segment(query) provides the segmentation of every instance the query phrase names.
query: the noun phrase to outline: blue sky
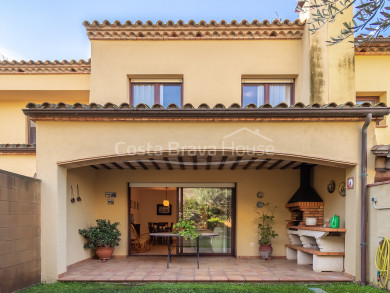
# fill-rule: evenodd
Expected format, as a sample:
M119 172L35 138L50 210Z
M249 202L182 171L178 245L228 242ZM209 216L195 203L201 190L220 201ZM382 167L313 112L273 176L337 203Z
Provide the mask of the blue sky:
M298 18L298 14L294 12L297 0L149 0L15 0L0 0L0 53L9 59L39 60L86 59L90 57L90 45L82 21L102 20L107 19L111 21L118 20L122 21L149 20L155 21L159 20L166 21L170 19L176 21L180 19L187 21L191 19L198 21L203 19L207 21L214 19L218 21L223 19L229 21L234 20L275 19L277 14L279 18L293 20Z

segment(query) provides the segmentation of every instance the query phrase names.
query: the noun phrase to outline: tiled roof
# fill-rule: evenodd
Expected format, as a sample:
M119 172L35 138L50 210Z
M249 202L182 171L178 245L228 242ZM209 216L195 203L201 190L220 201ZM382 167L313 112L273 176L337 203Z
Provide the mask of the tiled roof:
M304 24L298 20L291 22L288 20L281 21L277 20L271 21L265 20L261 22L257 20L250 22L246 20L239 22L234 20L229 23L224 20L217 22L213 20L209 22L202 20L197 23L192 19L186 23L181 20L174 22L170 20L165 23L161 21L154 23L150 21L143 22L139 20L135 22L127 21L123 23L117 20L112 23L105 19L102 23L95 20L91 23L85 20L83 24L86 28L89 39L94 40L112 39L113 40L124 40L128 39L139 40L212 40L245 39L249 40L258 39L301 39L303 32Z
M29 102L23 110L25 114L34 119L38 117L45 119L54 119L52 117L67 117L72 120L89 120L84 117L109 117L113 119L138 119L149 118L153 119L176 118L180 119L184 118L195 119L211 118L236 119L260 119L272 117L287 118L307 117L311 118L316 117L338 117L341 119L353 120L365 118L368 113L372 113L373 119L378 119L389 114L390 110L384 103L373 105L366 103L359 105L349 102L344 104L338 105L334 103L323 105L318 104L306 105L302 103L297 103L291 106L284 103L279 104L273 107L269 104L265 104L258 107L253 104L248 105L243 109L238 103L227 106L222 104L218 104L212 107L206 104L201 104L196 108L191 104L186 104L180 108L176 104L171 104L165 108L157 103L151 107L144 104L139 104L135 106L124 103L118 106L112 103L107 103L103 105L92 103L88 105L79 103L71 105L63 103L54 104L50 103L37 104Z
M390 145L376 145L370 150L377 156L383 156L390 157Z
M15 153L35 153L36 149L36 145L34 144L0 144L0 153L6 154Z
M181 108L174 104L170 104L165 108L159 104L155 104L151 107L141 103L135 106L125 103L120 104L119 106L109 102L103 105L95 103L86 104L76 103L72 105L70 104L61 103L55 104L46 102L41 104L31 103L26 105L26 109L84 109L115 110L145 110L149 109L154 110L175 110L198 109L210 109L214 110L229 109L292 109L332 109L340 108L338 109L355 108L370 108L387 107L385 103L379 103L374 105L368 102L357 105L351 102L344 103L339 105L335 103L332 103L321 105L317 103L306 105L300 102L290 106L285 103L281 103L275 106L271 106L270 104L264 104L258 107L254 104L250 104L242 108L240 104L234 103L229 106L219 103L212 107L205 103L200 104L196 109L192 104L188 103Z
M0 74L65 74L89 74L91 66L91 59L87 60L80 59L79 61L73 60L68 61L66 60L60 61L56 60L52 61L47 60L45 61L37 60L39 61L23 61L9 61L5 60L0 62Z
M379 36L376 38L369 41L362 43L360 43L363 39L361 35L355 38L355 43L359 43L355 46L355 55L390 55L390 36L385 37L383 36Z

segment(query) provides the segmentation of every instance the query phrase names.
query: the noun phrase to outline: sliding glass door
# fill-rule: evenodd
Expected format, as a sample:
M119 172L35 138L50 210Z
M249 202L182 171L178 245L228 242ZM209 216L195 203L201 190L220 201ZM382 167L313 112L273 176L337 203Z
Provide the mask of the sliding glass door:
M234 188L186 188L178 189L178 217L194 221L199 233L206 232L213 232L219 235L212 238L200 238L200 253L207 254L224 254L229 255L233 254L234 210L233 204L234 200ZM196 253L196 240L182 240L178 243L177 254L189 254Z

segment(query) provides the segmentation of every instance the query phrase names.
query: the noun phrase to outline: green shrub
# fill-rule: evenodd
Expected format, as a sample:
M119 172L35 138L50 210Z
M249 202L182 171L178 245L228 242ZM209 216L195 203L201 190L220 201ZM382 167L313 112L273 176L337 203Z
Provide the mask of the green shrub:
M99 247L109 247L113 248L119 245L121 233L117 228L120 222L116 222L111 224L110 220L100 219L96 219L97 226L86 228L88 229L79 229L79 234L83 236L87 241L84 245L84 248L90 248L95 249Z

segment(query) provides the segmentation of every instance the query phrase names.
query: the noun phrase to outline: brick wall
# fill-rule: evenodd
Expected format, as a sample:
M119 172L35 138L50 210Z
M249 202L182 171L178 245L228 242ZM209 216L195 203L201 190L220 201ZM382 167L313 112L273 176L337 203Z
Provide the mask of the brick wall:
M40 282L41 275L40 252L40 184L39 180L0 170L0 292L5 293L14 291Z

